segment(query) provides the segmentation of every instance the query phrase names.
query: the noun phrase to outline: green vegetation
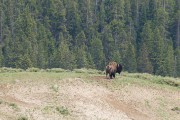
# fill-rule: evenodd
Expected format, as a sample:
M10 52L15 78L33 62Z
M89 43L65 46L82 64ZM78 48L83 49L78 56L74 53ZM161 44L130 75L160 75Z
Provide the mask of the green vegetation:
M180 111L180 107L175 107L170 110L174 111Z
M176 87L179 87L180 89L180 83L179 78L164 77L160 76L155 76L148 74L144 73L144 74L135 73L133 74L128 74L127 78L128 77L131 77L137 80L137 79L141 81L142 82L141 80L148 82L159 84L164 85L168 85Z
M25 70L28 72L39 72L41 70L38 68L29 68Z
M0 73L15 72L21 72L25 70L21 69L13 68L2 67L4 68L0 68Z
M28 118L24 116L20 116L17 120L28 120Z
M53 111L54 107L55 106L47 106L43 108L43 112L46 113L55 112Z
M31 68L27 69L29 70L20 70L18 69L6 68L7 72L0 72L0 83L7 82L16 82L20 80L23 81L33 80L37 80L41 79L50 81L53 80L61 80L65 78L83 78L86 80L84 81L94 82L94 79L99 76L101 80L97 82L99 82L103 84L103 80L107 80L109 80L104 77L106 76L104 71L97 70L93 69L84 69L86 68L80 69L75 69L71 71L60 68L45 69ZM111 85L116 88L124 84L134 84L152 86L159 86L164 87L169 86L180 89L180 80L179 78L167 77L160 76L148 74L149 73L132 73L122 72L120 76L117 73L115 80L112 80L112 81ZM52 88L54 91L58 91L59 87L56 84L52 84L51 90Z
M59 86L57 85L53 85L51 88L56 92L58 92Z
M61 114L65 116L69 115L70 114L67 108L63 106L59 107L56 107L56 110Z
M0 99L0 105L3 104L7 105L13 109L17 111L19 111L20 110L18 106L17 105L17 104L4 101Z
M98 0L40 0L42 1L34 0L18 1L8 0L0 0L0 67L10 67L14 68L27 69L27 71L36 72L42 69L59 68L71 70L82 68L87 68L103 70L108 61L112 60L123 64L124 70L130 72L143 72L164 76L180 77L180 4L179 0ZM61 70L57 70L57 72L61 72Z
M0 104L4 103L2 102L4 101L0 100Z
M145 100L145 107L147 108L151 108L151 106L148 100Z
M43 108L43 112L46 113L51 114L55 112L58 112L58 115L60 112L61 115L66 116L70 115L70 111L68 110L69 109L63 106L47 106Z
M14 108L13 109L18 111L19 109L19 107L14 103L8 103L10 107Z
M78 73L82 73L95 74L103 74L103 72L99 70L91 69L82 68L80 69L74 69L73 72Z

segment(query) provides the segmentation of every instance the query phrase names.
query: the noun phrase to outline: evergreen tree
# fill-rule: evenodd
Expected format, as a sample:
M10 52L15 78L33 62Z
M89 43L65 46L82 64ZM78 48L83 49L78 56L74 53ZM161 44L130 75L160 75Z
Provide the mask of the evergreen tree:
M175 53L175 57L174 61L175 59L174 67L173 76L176 77L180 77L180 48L176 48Z
M87 57L87 52L86 54L87 50L86 44L87 42L86 37L83 31L82 31L76 36L75 40L76 46L75 47L76 59L77 63L77 67L80 68L87 67L88 66Z
M151 59L153 54L153 32L151 26L151 22L149 21L147 21L143 27L142 29L141 36L141 41L139 45L140 49L139 51L137 63L138 63L138 71L142 72L153 73L153 68Z
M95 69L99 69L101 68L96 68L91 54L90 52L87 52L87 68Z
M4 66L3 65L3 57L1 43L0 45L0 67Z
M25 69L32 66L36 66L37 65L36 60L37 48L36 31L35 33L36 25L36 24L34 20L29 13L29 8L27 7L25 11L20 15L19 16L15 23L16 30L15 28L15 36L16 34L14 45L15 49L14 49L17 55L16 57L17 57L16 61L17 63L16 67L22 67ZM22 64L23 62L22 66L20 66L21 61L23 61ZM27 64L26 62L27 59ZM23 57L24 56L26 57Z
M104 69L105 61L105 56L103 52L103 48L102 41L101 40L97 38L93 38L92 40L91 38L90 47L90 52L93 59L94 63L95 64L97 69L99 69L103 70Z
M52 34L55 39L59 39L58 38L59 31L63 29L62 27L65 25L66 21L66 10L63 4L63 1L59 0L50 0L46 3L48 7L46 8L48 17L50 22L49 23L51 27L51 29L50 29Z
M3 36L3 32L4 18L4 8L3 10L4 5L4 1L0 1L1 2L0 7L0 42L2 43Z
M168 76L173 76L173 72L174 68L173 65L174 67L174 53L172 41L168 41L170 42L167 42L167 46L164 52L165 54L164 58L165 60L164 64L165 68L165 74L163 75Z
M101 35L103 35L102 40L103 38L103 42L105 57L107 62L110 61L114 60L113 59L113 55L115 51L115 43L113 38L111 28L110 30L110 25L107 25L104 30L103 34Z
M16 54L17 54L14 50L14 41L12 40L10 31L9 31L7 27L6 29L5 27L4 32L6 35L4 39L4 44L5 44L3 48L4 63L5 66L8 67L15 67L13 68L17 67L15 65L16 60L15 62L16 58Z
M88 20L90 16L89 12L91 11L90 8L90 0L78 0L79 5L78 3L79 7L79 12L81 20L82 27L83 29L87 29L88 27Z
M81 26L80 25L81 21L80 16L78 11L78 7L76 2L75 1L67 0L69 2L65 3L67 4L66 7L67 5L66 10L67 10L66 14L67 12L66 17L67 21L67 25L66 25L69 32L72 36L74 39L81 30Z
M163 56L164 57L163 53L164 49L164 43L163 39L161 35L160 29L156 27L155 31L154 32L154 37L153 50L151 60L154 68L153 72L156 74L164 75L165 67L163 66L164 62Z
M145 43L142 43L141 47L140 45L139 55L137 60L138 68L137 68L139 72L141 72L152 73L153 71L153 67L149 58L148 48L147 47Z
M69 47L67 43L64 38L62 33L60 33L61 41L59 46L57 50L56 52L55 50L55 56L54 63L55 63L54 67L58 67L66 69L70 69L71 71L74 67L75 69L75 58L73 54L69 49Z
M168 24L169 21L168 20L169 18L167 17L169 17L167 12L162 8L160 8L156 10L154 18L154 24L157 26L164 26L166 28Z
M45 29L46 29L43 25L39 23L37 27L39 30L37 32L37 42L38 46L37 61L37 67L42 68L47 68L48 66L48 40L49 42L48 38L49 39Z
M125 56L125 58L123 60L123 65L126 71L127 70L129 72L136 72L137 71L137 67L136 56L135 47L130 43L129 42L128 46Z
M45 32L46 36L44 40L43 39L45 47L44 50L45 48L45 55L47 56L47 60L46 61L48 65L46 66L49 68L51 68L53 64L53 56L55 52L55 39L54 39L52 34L50 30L48 29L46 29ZM48 21L49 21L48 17L44 22L45 22L44 25L44 26L48 27L49 25Z
M132 23L132 17L131 19L132 15L131 11L132 13L130 1L128 0L123 1L125 2L125 7L124 5L125 9L124 7L124 13L126 13L125 16L125 24L130 24L131 21Z
M174 41L174 46L177 47L179 47L180 45L180 10L178 10L176 14L175 12L175 16L174 25L172 29L173 29L172 32L174 40L173 43Z
M97 22L98 20L98 32L102 32L104 28L104 26L106 25L105 21L105 17L106 17L104 6L105 8L104 3L105 2L101 1L99 7L98 18Z
M143 27L141 34L141 43L147 44L146 45L148 54L150 54L149 58L150 56L150 59L153 51L153 38L154 40L153 36L154 34L152 29L151 22L149 21L147 21ZM140 45L141 47L141 44Z

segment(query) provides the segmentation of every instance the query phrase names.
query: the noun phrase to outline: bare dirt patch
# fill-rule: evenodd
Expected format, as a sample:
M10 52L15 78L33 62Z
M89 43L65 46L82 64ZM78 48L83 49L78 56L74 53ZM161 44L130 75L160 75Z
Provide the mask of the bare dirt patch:
M120 101L115 98L115 97L111 95L110 94L106 100L111 105L116 109L120 111L124 112L130 117L132 117L130 118L137 120L135 119L142 120L146 120L150 119L147 115L137 110L136 109L136 108L127 103L123 102L125 101Z

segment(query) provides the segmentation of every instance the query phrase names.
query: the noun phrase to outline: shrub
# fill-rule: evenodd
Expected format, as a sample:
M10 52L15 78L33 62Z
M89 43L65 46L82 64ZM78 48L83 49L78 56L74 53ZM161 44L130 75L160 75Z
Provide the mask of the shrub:
M20 120L28 120L28 118L24 116L21 116L17 119Z
M50 69L46 69L47 72L54 72L58 73L63 72L68 72L70 70L66 70L61 68L54 68Z
M56 92L58 92L59 86L57 85L53 85L51 88Z
M79 69L74 69L73 71L76 73L87 73L87 69L83 68Z
M56 110L63 115L67 116L68 115L70 114L68 110L68 109L63 106L59 107L56 107Z
M103 71L98 70L94 69L90 69L82 68L80 69L74 69L73 71L76 73L82 73L95 74L103 74Z
M180 108L179 107L175 107L170 110L174 111L180 111Z
M25 71L23 69L11 68L4 67L0 68L0 73L11 72L20 72Z
M180 82L169 78L160 78L162 79L157 79L155 82L159 84L162 84L165 85L163 84L168 85L175 87L180 87Z
M41 70L39 68L35 68L34 67L26 69L27 72L39 72Z

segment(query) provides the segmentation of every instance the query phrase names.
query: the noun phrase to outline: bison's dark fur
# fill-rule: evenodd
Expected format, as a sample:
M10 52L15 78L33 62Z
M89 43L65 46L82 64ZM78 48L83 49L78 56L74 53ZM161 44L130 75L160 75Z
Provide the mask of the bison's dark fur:
M106 78L109 73L109 77L111 80L114 76L115 79L115 74L118 73L120 74L122 70L122 65L120 64L115 63L117 62L109 62L109 63L106 67Z

